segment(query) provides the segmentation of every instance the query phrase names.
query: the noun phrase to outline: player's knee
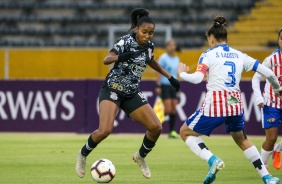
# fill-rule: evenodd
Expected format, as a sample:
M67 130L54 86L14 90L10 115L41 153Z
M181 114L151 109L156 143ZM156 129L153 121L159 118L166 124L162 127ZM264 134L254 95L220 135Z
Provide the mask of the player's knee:
M98 133L99 133L99 137L102 139L104 139L110 135L112 131L112 129L102 129L104 130L99 130Z
M268 136L266 140L268 144L274 145L276 143L277 139L277 137L275 136L269 136L269 138Z
M183 141L186 141L187 137L189 136L186 130L187 128L183 126L181 127L179 133L180 131L180 136Z
M157 135L160 135L162 132L162 125L160 123L156 123L152 128L150 131L151 132Z

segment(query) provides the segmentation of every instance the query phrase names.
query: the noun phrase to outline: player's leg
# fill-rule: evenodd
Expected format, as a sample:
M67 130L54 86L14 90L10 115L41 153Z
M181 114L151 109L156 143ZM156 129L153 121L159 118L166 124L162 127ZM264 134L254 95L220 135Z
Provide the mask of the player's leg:
M176 116L177 114L176 107L178 103L178 99L177 98L175 89L173 89L175 88L171 89L171 102L170 107L171 105L171 110L169 114L169 136L173 138L178 138L178 134L175 130L175 126Z
M214 181L216 177L216 173L224 167L224 162L219 158L214 155L208 148L205 144L204 142L199 136L203 134L209 136L213 129L224 123L224 118L219 118L207 117L202 115L199 110L198 110L184 122L180 130L180 135L182 139L191 150L193 152L202 159L208 163L209 167L208 173L204 180L204 184L208 184L213 182Z
M263 130L265 130L265 139L262 145L261 150L261 157L264 164L267 168L268 170L268 163L270 156L272 156L275 143L277 139L278 133L278 128L268 128ZM279 161L280 163L280 158Z
M280 169L281 165L280 160L280 152L273 151L274 149L275 142L277 141L278 131L278 127L280 124L281 118L280 111L279 109L267 106L264 106L261 111L262 111L262 127L264 128L265 132L265 140L262 145L261 150L261 156L264 164L268 167L268 161L271 155L273 156L273 164L274 168L279 169Z
M127 115L144 126L147 130L140 148L138 152L136 152L133 156L133 160L138 163L141 172L146 178L150 178L151 176L150 170L145 160L145 158L150 151L152 150L162 131L162 126L160 122L152 108L144 97L144 95L140 92L134 96L133 97L126 100L121 104L121 107Z
M281 161L280 157L281 159L282 144L282 139L279 143L275 144L273 151L272 157L273 161L273 167L278 170L281 168Z
M77 159L76 168L76 172L79 177L84 177L85 173L86 162L86 158L94 148L112 132L115 117L117 113L119 108L117 104L110 100L112 100L113 99L107 100L107 99L111 94L108 90L102 89L101 88L99 95L99 128L92 133L89 137L84 146L79 151Z
M174 112L173 101L171 91L171 86L169 85L162 85L162 91L161 95L163 102L165 111L165 115L170 117L168 122L169 126L169 135L168 133L169 138L176 138L178 136L176 131L174 130L175 118L176 116ZM176 90L172 87L174 91Z
M264 182L270 181L274 183L279 183L280 181L278 178L270 176L268 171L263 163L259 153L257 149L247 137L244 132L244 124L243 115L239 116L235 116L229 117L228 118L226 122L227 128L227 132L229 132L233 138L236 144L243 150L244 154L248 160L252 163L254 167L257 171L261 177Z
M147 130L140 148L138 152L136 152L133 156L133 160L139 164L140 170L143 175L144 176L149 179L151 177L151 173L149 168L145 160L145 158L155 145L162 131L162 127L160 122L157 117L152 108L149 104L145 104L132 112L129 115L130 117L144 126Z

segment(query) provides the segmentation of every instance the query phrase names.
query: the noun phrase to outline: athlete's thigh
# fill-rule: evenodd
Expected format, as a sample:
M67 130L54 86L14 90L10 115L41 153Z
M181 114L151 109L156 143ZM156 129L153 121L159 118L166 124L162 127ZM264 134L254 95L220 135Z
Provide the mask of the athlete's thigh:
M225 123L226 127L226 131L227 133L234 132L238 132L242 130L244 130L244 116L242 113L241 115L233 116L231 116L227 117L227 119Z
M178 103L178 99L172 99L172 113L176 113L176 107Z
M266 129L271 128L278 128L281 123L281 119L282 114L280 109L275 108L268 106L265 105L264 108L261 109L262 113L262 128Z
M171 98L167 98L163 100L164 108L165 108L165 112L166 114L171 113L172 109L172 99Z
M99 107L99 129L102 130L112 130L113 128L114 121L117 113L119 109L119 108L116 104L111 101L107 100L104 100L100 102Z
M149 104L146 104L142 106L130 113L129 116L136 121L143 125L146 129L150 131L151 130L155 129L157 127L161 126L161 124L155 113L152 108Z
M221 125L225 122L226 118L227 117L211 117L205 116L200 112L202 111L198 110L193 114L186 120L186 124L188 127L190 129L200 134L210 136L211 132L217 127Z
M117 113L119 109L120 104L122 99L120 97L117 93L110 90L106 88L102 88L99 93L99 129L101 130L105 130L109 131L112 130L115 118Z

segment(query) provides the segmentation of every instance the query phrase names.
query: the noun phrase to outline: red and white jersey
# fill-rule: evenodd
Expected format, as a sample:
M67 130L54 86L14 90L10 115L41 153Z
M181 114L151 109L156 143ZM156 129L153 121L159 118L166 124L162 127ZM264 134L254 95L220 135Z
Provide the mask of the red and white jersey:
M281 87L282 85L282 57L280 49L278 49L275 51L269 56L264 60L263 65L264 65L272 70L277 77ZM280 98L276 97L272 87L268 80L266 80L263 96L264 98L264 103L268 106L270 106L276 108L282 108L282 102Z
M213 117L217 117L234 116L239 115L243 113L243 108L241 98L241 94L239 85L241 78L241 74L245 69L245 71L256 70L259 64L259 61L254 59L243 53L230 47L226 44L222 44L208 50L202 54L199 60L197 71L202 73L207 76L207 93L205 99L201 108L202 113L206 116Z

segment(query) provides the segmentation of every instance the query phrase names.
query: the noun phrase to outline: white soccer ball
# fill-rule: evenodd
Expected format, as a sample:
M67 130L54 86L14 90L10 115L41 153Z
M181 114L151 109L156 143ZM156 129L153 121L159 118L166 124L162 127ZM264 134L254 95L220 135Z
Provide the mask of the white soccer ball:
M95 181L98 183L107 183L109 182L115 177L116 171L115 167L111 161L107 159L99 159L92 164L91 169L91 175L94 181Z

